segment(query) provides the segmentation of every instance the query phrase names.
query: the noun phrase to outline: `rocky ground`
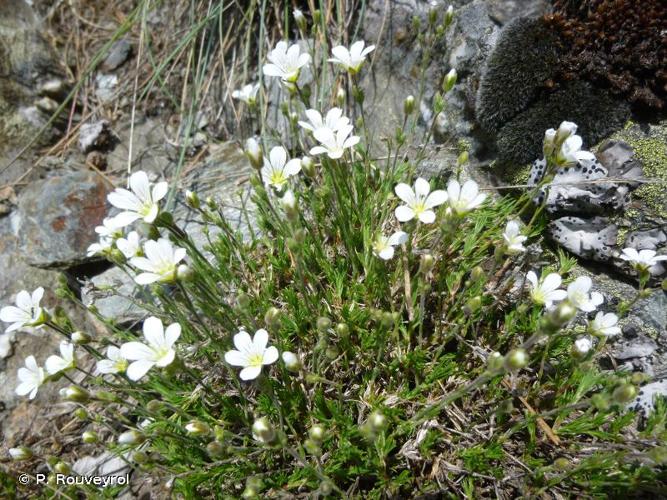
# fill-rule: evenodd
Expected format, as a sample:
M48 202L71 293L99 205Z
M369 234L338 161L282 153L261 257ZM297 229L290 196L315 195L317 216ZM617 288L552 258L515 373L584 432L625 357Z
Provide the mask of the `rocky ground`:
M220 198L233 216L247 185L249 167L229 134L219 132L230 128L211 103L188 130L191 143L184 169L176 169L184 130L168 109L135 109L133 128L131 90L139 41L131 34L111 44L108 54L87 79L78 95L87 97L83 109L66 108L55 121L50 118L74 83L70 68L49 43L54 27L48 22L51 3L8 0L0 3L0 305L11 302L18 291L42 286L53 291L61 278L79 286L83 303L96 305L102 314L123 323L137 322L143 315L127 300L109 295L110 288L129 296L137 292L125 276L86 256L86 247L96 240L93 228L101 222L107 210L105 195L115 185L121 185L129 168L146 170L157 178L176 180L179 188L188 188ZM637 285L631 272L617 256L625 246L663 250L667 247L667 120L660 110L637 117L626 100L585 80L558 81L554 33L542 22L550 7L548 0L457 0L455 22L444 43L436 48L426 79L422 109L426 119L431 100L449 69L457 68L459 78L437 127L436 140L422 169L433 175L449 175L462 142L470 147L471 165L467 174L487 186L525 185L532 162L540 157L543 131L567 119L578 123L586 146L591 147L609 173L595 192L564 186L561 195L547 202L551 225L543 246L546 253L562 246L580 258L576 273L590 275L612 305L628 297ZM408 89L417 89L415 37L411 19L416 15L425 20L431 4L417 0L391 1L369 0L364 25L364 39L378 46L371 73L364 82L372 134L392 134L383 124L392 122L386 115L400 115ZM30 404L15 397L16 371L28 354L43 358L54 351L54 343L36 332L0 340L0 419L2 423L3 449L61 422L69 410L56 404L55 391L44 391ZM661 290L636 303L623 322L623 334L609 345L608 365L646 372L657 379L643 390L644 402L655 392L667 393L667 293ZM82 311L50 294L45 301L49 308L63 307L95 332L95 325ZM177 198L173 198L177 214L194 233L199 229ZM665 268L655 282L667 277Z

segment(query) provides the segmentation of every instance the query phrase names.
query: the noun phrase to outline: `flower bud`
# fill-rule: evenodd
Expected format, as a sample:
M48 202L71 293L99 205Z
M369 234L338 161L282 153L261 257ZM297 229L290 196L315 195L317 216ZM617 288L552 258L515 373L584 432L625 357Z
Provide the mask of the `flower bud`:
M211 431L210 426L204 422L198 420L194 420L186 424L185 428L187 432L190 436L194 436L196 437L208 435Z
M146 438L143 434L135 430L129 430L119 435L117 439L118 444L125 445L133 445L140 444L144 442Z
M556 308L552 310L549 316L548 320L554 327L559 328L565 325L576 316L577 310L569 301L565 300L559 304Z
M412 114L415 108L415 99L413 95L408 95L404 101L404 105L403 107L404 113L407 117L408 116Z
M336 359L339 355L340 353L338 349L335 345L329 345L325 350L325 354L326 358L332 361Z
M236 297L236 301L239 307L243 309L245 309L249 307L250 303L250 298L247 294L243 292L239 292Z
M9 448L9 454L12 460L16 461L20 461L27 460L33 457L33 453L30 448L23 446L13 448Z
M570 466L570 462L567 458L561 457L557 459L553 462L554 469L555 468L559 470L565 470L569 469Z
M433 268L435 263L435 259L432 254L429 253L421 255L420 262L419 272L424 275L428 274Z
M505 358L498 352L492 352L487 359L487 370L493 373L503 371L505 364Z
M262 168L263 164L263 158L261 149L257 141L253 138L249 138L246 142L245 149L245 153L251 164L253 168L258 170Z
M527 366L529 358L527 353L523 348L519 348L511 351L507 354L505 361L505 368L510 371L517 371Z
M453 21L454 15L454 9L452 5L450 5L447 9L444 16L444 25L445 27L449 27Z
M177 279L184 282L189 281L193 277L194 273L188 265L184 264L180 264L177 268L176 275Z
M437 21L437 17L438 11L434 8L432 8L428 13L428 21L431 26L435 25Z
M246 486L244 491L241 498L257 498L259 493L263 487L263 482L261 477L256 476L252 476L247 478L246 482Z
M467 150L466 151L462 151L459 155L457 159L457 165L460 166L464 165L464 164L468 163L469 159L469 154Z
M146 409L149 413L153 414L157 414L161 411L163 407L163 403L161 401L157 400L153 399L155 400L150 400L146 405Z
M601 411L605 411L609 409L610 403L608 395L599 393L595 394L591 397L591 402L592 406Z
M199 209L200 207L200 199L198 195L194 192L190 190L187 190L185 194L185 198L187 205L194 209Z
M225 447L219 440L215 440L210 442L206 445L206 449L209 456L213 458L218 458L224 455L225 451Z
M634 400L637 396L637 389L633 384L624 383L615 389L612 394L612 398L615 403L620 404L626 404Z
M215 210L219 207L215 199L211 196L207 196L204 201L207 206L210 210Z
M270 444L275 440L276 434L274 427L266 417L263 417L256 419L252 426L252 432L254 439L261 442L265 444Z
M485 277L485 273L484 269L480 266L475 266L471 271L470 277L472 281L477 281L484 277Z
M466 315L471 315L480 309L482 305L482 297L478 295L478 296L473 297L466 302L463 307L463 310Z
M573 357L578 358L583 358L587 356L593 346L592 340L588 337L581 337L574 341L572 348L572 353Z
M374 411L369 415L368 422L372 430L376 432L384 429L387 425L387 420L383 413L379 411Z
M349 326L345 323L340 323L336 324L335 330L341 339L349 337L350 331Z
M451 69L446 76L443 83L443 91L446 93L450 91L453 88L457 81L457 73L456 69Z
M321 332L325 332L330 328L332 323L330 319L326 317L319 317L316 322L317 330Z
M316 442L321 443L325 439L326 435L325 427L319 424L314 424L309 430L309 438Z
M319 25L322 19L322 15L320 9L317 9L312 12L313 23L316 25Z
M296 220L299 214L297 202L293 192L291 190L287 190L281 199L280 202L285 213L290 220Z
M84 389L80 387L75 385L71 385L66 388L62 389L60 393L62 397L68 401L83 403L87 402L90 398L90 394Z
M74 412L74 416L80 420L84 420L88 418L88 414L86 410L83 408L77 408Z
M307 156L303 156L301 162L302 170L307 177L311 178L315 177L316 173L315 164L311 157Z
M295 22L297 26L300 31L305 32L307 26L305 25L307 24L306 19L303 13L300 9L296 8L293 11L293 15Z
M566 139L575 134L577 130L577 126L575 123L567 121L563 121L556 132L555 136L554 141L557 147L560 147Z
M308 454L318 457L322 455L322 451L319 443L311 439L306 439L303 444L304 448Z
M298 356L294 353L289 351L282 352L282 358L286 368L288 371L296 373L299 372L302 367L302 363Z
M543 153L545 158L547 159L553 156L555 152L555 148L556 130L554 129L548 129L545 134L543 141Z
M82 441L85 443L89 444L98 442L99 438L98 434L96 432L92 431L84 431L82 434Z
M67 463L60 461L55 464L53 468L55 473L62 474L68 474L71 472L71 468Z
M441 94L437 91L433 98L433 110L435 115L439 114L443 111L445 107L445 103L443 98Z
M88 344L91 340L91 336L88 334L80 331L76 331L71 334L71 340L73 344L80 345Z
M144 464L148 462L149 462L150 458L146 452L139 450L132 452L131 458L131 462L132 461L137 464Z
M353 96L354 99L357 104L363 104L365 97L365 95L363 89L358 86L355 85L352 90ZM357 127L360 128L362 127Z
M339 87L336 94L336 101L339 107L343 107L345 103L347 95L346 94L345 90L341 87Z
M270 307L266 312L264 316L264 321L267 327L274 330L280 328L280 310L275 307Z

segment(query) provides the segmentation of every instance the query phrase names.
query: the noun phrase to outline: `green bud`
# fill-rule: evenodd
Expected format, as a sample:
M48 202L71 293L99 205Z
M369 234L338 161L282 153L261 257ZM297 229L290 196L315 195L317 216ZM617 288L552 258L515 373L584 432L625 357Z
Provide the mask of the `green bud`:
M424 275L426 275L431 272L435 264L435 259L433 255L429 253L421 255L420 262L419 272Z
M320 445L318 443L311 439L306 439L303 444L303 445L305 449L309 454L317 457L321 456L322 452Z
M381 325L386 328L391 328L394 324L394 318L391 312L383 312L382 314L381 321Z
M177 269L176 276L179 281L186 282L190 281L194 277L194 273L189 266L185 264L180 264Z
M591 405L600 411L605 411L609 409L610 405L609 397L605 394L594 394L591 398Z
M339 107L343 107L345 103L346 99L347 96L345 91L343 88L339 87L336 94L336 101Z
M61 396L68 401L83 403L87 402L90 398L90 394L84 389L78 386L72 385L66 388L61 389Z
M85 443L89 444L98 442L99 438L98 434L96 432L92 431L84 431L82 435L82 441Z
M117 396L113 393L106 391L100 391L96 393L95 394L95 398L99 400L110 402L115 402L118 400Z
M66 462L58 461L53 468L55 473L62 474L68 474L71 472L71 468L68 464L64 463Z
M460 166L465 165L469 160L469 155L468 151L464 151L459 154L459 155L457 159L457 165Z
M298 373L302 368L302 364L299 356L292 352L288 351L284 351L282 354L282 358L284 363L287 370L294 373Z
M273 426L269 420L265 416L260 418L256 419L252 426L252 432L254 439L261 442L265 444L271 444L275 440L276 434L275 430Z
M208 454L211 458L217 458L222 457L225 453L225 446L219 441L215 440L210 442L206 445L206 449Z
M498 352L494 352L489 355L487 362L487 370L493 373L503 371L505 364L505 358Z
M441 94L439 92L434 95L433 102L433 110L436 115L441 113L444 109L445 107L445 103L443 98Z
M311 157L307 156L303 156L301 162L302 170L306 176L310 178L314 178L316 174L315 164Z
M25 446L21 446L14 448L9 448L9 453L12 460L16 461L20 461L27 460L33 457L33 453L31 449Z
M463 308L463 310L466 315L471 315L480 309L482 305L482 297L478 295L478 296L473 297L466 302Z
M86 410L83 408L77 408L74 412L74 416L79 419L81 420L85 420L88 418L88 414Z
M343 322L337 324L335 330L339 337L343 339L349 337L350 331L349 326L345 323L341 323Z
M194 209L199 209L201 204L200 203L200 199L198 195L194 192L190 190L186 190L185 194L185 198L187 205Z
M309 437L314 441L320 443L325 439L326 435L325 427L319 424L314 424L309 430Z
M198 420L194 420L186 424L185 428L187 432L190 436L198 437L203 436L210 434L211 430L210 426L204 422Z
M73 344L80 345L88 344L91 340L91 336L86 333L80 331L76 331L71 334L71 340Z
M364 91L360 87L355 85L353 88L353 97L356 103L361 104L359 105L363 104L365 97Z
M376 432L380 431L386 428L388 423L386 418L382 412L376 410L369 415L368 422L372 430Z
M507 354L505 361L505 368L510 371L517 371L527 366L529 360L527 352L523 348L519 348L511 351Z
M445 93L449 92L453 88L457 81L457 73L455 69L451 69L446 76L443 83L443 90Z
M156 414L160 413L163 407L163 403L161 401L157 400L153 400L149 401L146 406L146 410L150 413L152 414Z
M303 13L300 9L295 8L293 11L293 16L296 24L298 28L301 32L305 32L307 27L307 22L305 17Z
M131 456L131 460L135 463L140 464L145 464L149 462L150 458L146 452L139 450L133 452Z
M554 468L559 470L564 471L570 468L570 462L567 458L561 457L557 459L553 462L553 464Z
M338 357L340 353L337 347L333 345L328 345L325 351L325 355L328 359L333 361L334 360Z
M431 26L435 26L437 20L438 15L437 17L438 11L434 8L428 11L428 21Z
M119 435L117 439L118 444L125 445L135 445L140 444L144 442L146 438L143 434L136 430L129 430Z
M411 115L414 112L415 108L415 99L413 95L408 95L404 101L404 108L403 106L404 114L407 116Z
M421 23L421 19L417 16L416 15L412 17L412 28L414 32L418 32L420 31Z
M322 17L321 11L318 9L316 9L312 14L313 22L315 25L319 25L321 23Z
M319 492L322 496L328 496L332 494L334 490L333 485L330 480L325 480L320 483Z
M239 292L236 297L236 301L239 307L243 309L247 309L250 305L250 299L248 295L243 292Z
M326 332L330 328L332 323L330 319L326 317L320 317L317 319L316 326L318 331L322 332Z
M485 277L486 274L484 270L481 266L475 266L471 271L470 277L472 281L477 281Z
M280 310L275 307L270 307L266 312L264 316L264 321L267 327L274 330L279 329L281 320L281 315Z
M454 15L454 10L452 5L450 5L447 9L444 16L444 24L445 28L449 27L453 21Z
M634 400L637 396L637 388L633 385L628 383L624 383L615 389L612 394L612 398L615 403L620 404L626 404Z

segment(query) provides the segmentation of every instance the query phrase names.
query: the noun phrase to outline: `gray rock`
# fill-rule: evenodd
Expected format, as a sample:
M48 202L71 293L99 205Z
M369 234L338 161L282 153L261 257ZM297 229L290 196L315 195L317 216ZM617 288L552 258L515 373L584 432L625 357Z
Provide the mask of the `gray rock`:
M536 17L545 14L550 6L548 1L544 0L490 0L488 1L491 18L496 22L502 25L507 23L518 17Z
M95 94L102 103L107 103L114 99L118 82L118 78L116 75L106 74L98 74L96 77L96 87Z
M110 128L110 123L106 120L100 120L95 122L82 124L79 131L79 149L85 154L95 150L102 150L111 148L117 140Z
M649 356L653 354L657 348L656 342L647 337L641 337L630 342L622 342L614 346L613 355L617 360L626 360L634 358L640 358Z
M88 246L97 239L94 228L101 223L107 212L106 195L109 188L103 178L91 172L77 172L32 183L21 193L19 201L20 244L29 264L44 268L66 268L87 261L86 251Z
M126 325L138 322L147 316L147 312L135 302L141 303L142 297L146 300L150 297L143 297L146 292L143 287L136 286L132 278L119 268L115 266L90 279L81 289L81 297L83 304L89 307L94 306L101 316L120 325Z
M638 396L633 402L628 405L628 408L635 410L642 414L646 418L653 409L655 404L655 399L658 397L667 398L667 380L659 380L645 385L640 388Z
M132 53L132 45L127 39L122 39L117 41L112 45L106 58L102 64L102 69L105 71L112 71L118 68L126 62Z
M559 244L579 257L600 261L607 261L613 256L616 243L618 230L616 226L610 223L608 219L600 217L595 217L591 219L584 219L570 216L560 218L549 223L548 230L550 237Z
M79 475L88 476L113 477L125 476L129 474L131 469L129 462L129 452L121 456L117 456L110 452L105 452L95 457L91 456L86 456L79 459L72 465L72 470Z

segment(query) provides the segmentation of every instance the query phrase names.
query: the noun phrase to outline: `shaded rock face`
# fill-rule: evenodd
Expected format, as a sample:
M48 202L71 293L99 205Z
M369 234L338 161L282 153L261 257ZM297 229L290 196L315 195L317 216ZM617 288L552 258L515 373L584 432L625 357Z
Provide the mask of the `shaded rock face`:
M86 250L96 239L95 226L100 225L107 212L106 196L109 188L103 179L94 173L86 172L78 172L36 182L27 187L21 194L19 205L20 226L19 230L21 247L29 264L42 268L69 267L87 261Z

